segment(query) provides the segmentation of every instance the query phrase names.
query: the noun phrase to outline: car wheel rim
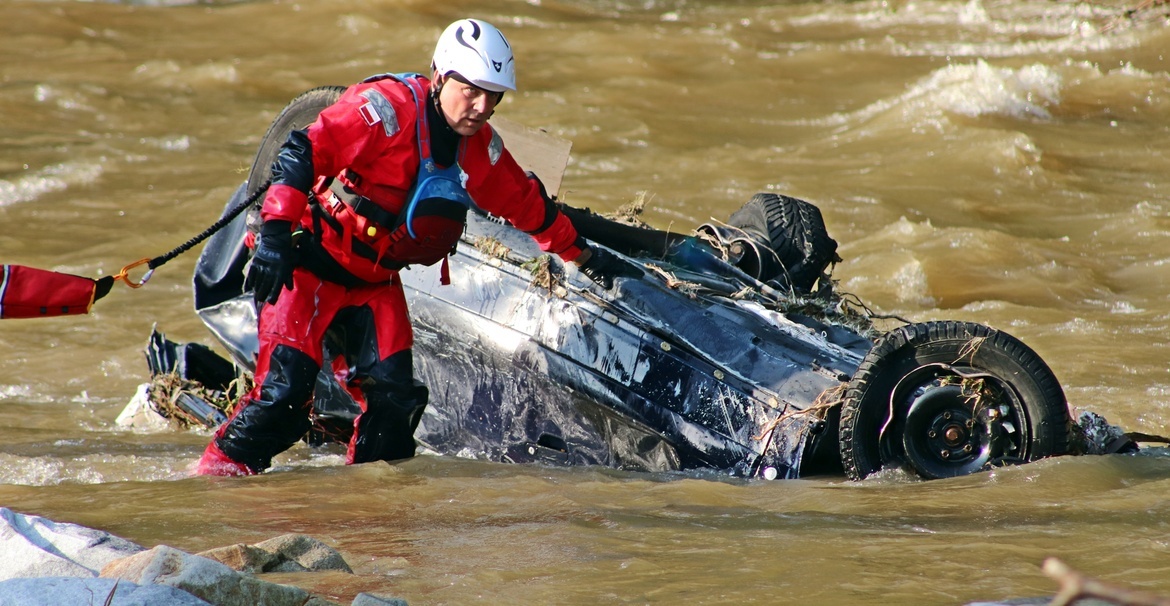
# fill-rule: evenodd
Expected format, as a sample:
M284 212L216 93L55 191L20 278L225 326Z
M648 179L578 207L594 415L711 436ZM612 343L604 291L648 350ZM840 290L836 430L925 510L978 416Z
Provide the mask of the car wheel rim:
M922 477L932 479L951 477L969 474L991 466L1023 459L1028 438L1024 433L1026 426L1023 403L1011 387L995 378L975 372L963 376L947 373L941 374L935 369L915 378L913 374L902 381L904 396L892 402L895 416L900 417L894 426L900 433L886 436L883 459L890 460L900 455Z

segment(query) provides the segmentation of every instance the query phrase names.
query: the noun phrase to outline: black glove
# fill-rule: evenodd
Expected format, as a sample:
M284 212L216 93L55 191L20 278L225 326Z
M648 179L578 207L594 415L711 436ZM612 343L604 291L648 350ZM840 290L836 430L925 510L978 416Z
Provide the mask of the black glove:
M283 288L291 289L293 285L293 270L295 266L296 257L292 242L291 222L275 220L265 222L261 229L260 236L244 286L245 290L252 289L256 303L266 302L271 305L276 302Z
M609 290L613 285L613 279L617 277L638 278L643 276L644 272L632 263L604 249L592 245L586 250L591 250L591 255L585 263L580 266L580 271L603 288Z

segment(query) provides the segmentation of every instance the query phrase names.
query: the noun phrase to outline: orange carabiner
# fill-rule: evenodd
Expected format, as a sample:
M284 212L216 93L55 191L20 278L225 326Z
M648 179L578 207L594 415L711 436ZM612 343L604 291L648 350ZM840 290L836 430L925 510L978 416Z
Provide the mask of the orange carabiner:
M141 279L137 282L132 281L129 277L129 271L138 266L148 263L151 259L147 258L143 258L124 267L118 274L114 276L114 280L120 280L131 288L135 289L143 287L153 274L154 268L148 269Z

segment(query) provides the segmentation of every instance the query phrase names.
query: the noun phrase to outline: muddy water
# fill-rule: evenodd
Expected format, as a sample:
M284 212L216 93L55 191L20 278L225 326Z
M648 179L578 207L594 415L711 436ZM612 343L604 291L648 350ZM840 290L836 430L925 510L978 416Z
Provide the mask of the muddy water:
M97 277L174 247L212 222L244 174L266 125L290 97L312 86L348 83L381 71L425 71L434 39L445 24L462 15L480 16L503 26L516 49L521 92L507 97L499 112L574 142L562 199L606 211L642 196L651 202L645 218L657 227L686 230L712 217L723 219L757 191L786 193L818 204L845 260L833 276L877 311L916 320L955 319L987 323L1021 337L1050 362L1075 408L1093 410L1130 430L1170 434L1170 378L1165 334L1170 328L1170 169L1170 32L1162 16L1145 12L1120 20L1124 3L1075 3L1044 0L814 3L745 1L325 2L147 3L3 2L0 10L0 259ZM190 550L300 531L322 538L339 548L359 575L292 575L282 579L346 603L360 590L399 595L414 604L520 603L939 604L1052 593L1054 586L1038 569L1047 555L1112 581L1170 594L1170 457L1163 448L1132 456L1066 458L947 481L922 483L892 473L856 484L833 478L771 482L522 467L438 457L346 468L337 452L296 449L278 459L278 473L247 479L185 478L207 435L127 433L112 422L147 374L141 350L154 323L173 340L212 342L191 311L192 252L169 263L140 291L120 286L87 317L0 323L0 506L102 528L149 546L163 543Z

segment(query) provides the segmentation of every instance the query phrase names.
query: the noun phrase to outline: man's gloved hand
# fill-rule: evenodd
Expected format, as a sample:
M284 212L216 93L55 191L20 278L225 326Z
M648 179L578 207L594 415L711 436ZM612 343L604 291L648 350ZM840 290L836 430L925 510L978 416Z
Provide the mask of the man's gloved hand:
M638 278L643 276L644 272L639 268L625 259L597 246L591 246L585 250L589 257L579 267L580 271L603 288L609 290L613 285L613 279L617 277Z
M253 289L254 298L257 303L265 302L275 304L283 288L291 289L293 285L293 272L296 257L292 242L291 223L287 221L272 220L263 224L258 242L245 283L245 290Z

